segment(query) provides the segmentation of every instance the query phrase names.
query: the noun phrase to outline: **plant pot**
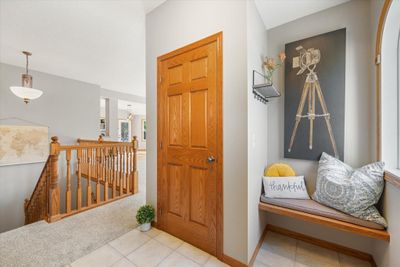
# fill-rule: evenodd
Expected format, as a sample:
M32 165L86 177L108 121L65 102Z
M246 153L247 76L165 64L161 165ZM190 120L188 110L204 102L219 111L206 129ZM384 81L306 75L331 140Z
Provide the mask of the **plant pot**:
M143 223L145 224L141 224L139 227L140 231L142 232L146 232L150 230L151 228L151 223Z

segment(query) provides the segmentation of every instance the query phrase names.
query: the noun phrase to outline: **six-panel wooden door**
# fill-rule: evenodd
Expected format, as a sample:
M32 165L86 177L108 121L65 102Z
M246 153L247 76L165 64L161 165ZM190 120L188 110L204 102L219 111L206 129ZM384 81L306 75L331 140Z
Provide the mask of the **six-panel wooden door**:
M218 40L206 43L192 44L190 49L184 52L159 60L158 65L159 76L158 109L159 120L158 129L159 142L158 169L159 173L158 184L158 225L164 230L216 256L217 248L217 208L218 194L222 194L221 188L217 188L218 173L217 169L219 157L218 144L219 125L218 119L220 108L217 101L218 85L218 75L217 58Z

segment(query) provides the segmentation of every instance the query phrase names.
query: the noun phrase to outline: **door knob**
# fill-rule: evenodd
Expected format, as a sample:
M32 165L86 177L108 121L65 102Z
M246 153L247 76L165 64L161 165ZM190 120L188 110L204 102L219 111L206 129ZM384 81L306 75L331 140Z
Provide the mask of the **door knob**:
M207 163L211 163L215 162L216 159L212 156L209 156L207 160L209 162Z

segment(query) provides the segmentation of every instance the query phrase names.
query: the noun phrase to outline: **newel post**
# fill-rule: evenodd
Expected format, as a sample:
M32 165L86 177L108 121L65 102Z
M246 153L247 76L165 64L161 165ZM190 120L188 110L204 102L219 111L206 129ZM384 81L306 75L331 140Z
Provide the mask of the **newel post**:
M99 145L100 144L103 143L104 140L102 135L99 135L98 140Z
M132 176L133 194L137 193L138 191L138 176L137 163L137 159L138 143L137 136L133 136L132 140L133 150L133 158L134 156L133 163L133 172Z
M50 163L50 172L49 195L49 222L53 222L60 219L60 188L58 182L58 165L59 149L60 145L58 142L58 136L54 136L50 138L52 141L50 145L50 158L51 156Z

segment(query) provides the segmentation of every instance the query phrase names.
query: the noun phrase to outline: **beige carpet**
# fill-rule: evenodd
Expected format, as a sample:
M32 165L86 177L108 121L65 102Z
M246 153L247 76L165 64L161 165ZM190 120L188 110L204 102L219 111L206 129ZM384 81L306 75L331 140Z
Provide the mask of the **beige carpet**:
M25 266L64 266L87 254L120 236L130 231L136 227L135 215L138 207L144 203L144 193L140 193L62 220L51 224L42 221L0 234L0 266L16 266L20 267Z
M139 193L105 205L70 217L51 224L41 221L6 232L0 234L0 267L6 266L11 267L16 266L20 267L29 266L35 267L56 266L64 266L71 263L133 229L137 226L135 217L138 207L144 204L145 200L146 175L145 164L145 159L138 160L139 178Z

